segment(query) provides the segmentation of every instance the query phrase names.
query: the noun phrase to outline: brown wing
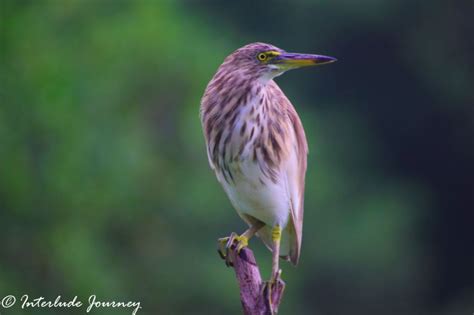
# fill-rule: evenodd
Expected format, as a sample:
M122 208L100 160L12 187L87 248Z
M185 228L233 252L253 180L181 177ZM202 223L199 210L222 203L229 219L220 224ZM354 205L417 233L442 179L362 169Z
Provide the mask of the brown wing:
M296 265L299 259L302 240L304 205L305 176L307 167L307 162L308 146L304 130L301 121L291 103L288 100L288 115L294 131L296 143L295 142L294 148L296 155L290 166L288 168L287 173L288 187L291 199L291 216L288 226L290 237L290 259L293 264Z

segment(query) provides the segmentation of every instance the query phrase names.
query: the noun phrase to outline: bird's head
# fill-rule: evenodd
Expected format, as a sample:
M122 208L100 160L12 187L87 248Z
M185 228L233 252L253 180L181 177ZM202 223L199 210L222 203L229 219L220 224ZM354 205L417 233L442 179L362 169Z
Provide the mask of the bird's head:
M234 53L227 57L223 65L233 68L234 71L243 71L254 77L265 80L270 80L286 71L302 67L321 65L336 61L335 58L322 55L295 53L290 53L272 45L264 43L252 43L238 49Z

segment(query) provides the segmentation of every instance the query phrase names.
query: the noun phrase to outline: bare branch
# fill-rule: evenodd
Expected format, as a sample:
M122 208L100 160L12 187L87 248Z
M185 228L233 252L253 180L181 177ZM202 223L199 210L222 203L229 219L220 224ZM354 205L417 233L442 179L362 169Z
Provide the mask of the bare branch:
M271 315L276 314L285 288L285 283L280 279L272 286L271 293L271 308L267 288L266 282L263 282L261 277L260 272L253 253L248 247L243 248L238 254L234 245L228 251L229 258L233 265L240 290L240 296L243 309L245 315Z

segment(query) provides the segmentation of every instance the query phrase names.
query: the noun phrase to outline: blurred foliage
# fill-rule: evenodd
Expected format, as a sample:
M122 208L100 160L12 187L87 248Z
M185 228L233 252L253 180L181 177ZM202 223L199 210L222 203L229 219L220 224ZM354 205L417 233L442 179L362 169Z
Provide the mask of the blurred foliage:
M288 285L280 314L472 314L474 301L472 236L473 208L472 174L474 158L472 142L473 128L473 6L471 1L330 1L223 2L187 1L1 1L0 23L0 213L2 248L0 255L0 298L7 294L85 299L94 293L104 300L140 300L144 308L137 314L239 314L240 306L235 278L215 254L216 238L245 228L209 169L198 114L200 98L205 86L227 54L251 41L266 41L291 51L320 53L336 56L340 62L330 66L288 73L277 80L301 114L310 146L302 262L296 269L283 263L283 276ZM251 244L266 276L270 270L270 253L255 239ZM22 310L16 307L1 314L69 314L73 310ZM129 314L128 310L100 309L93 314Z

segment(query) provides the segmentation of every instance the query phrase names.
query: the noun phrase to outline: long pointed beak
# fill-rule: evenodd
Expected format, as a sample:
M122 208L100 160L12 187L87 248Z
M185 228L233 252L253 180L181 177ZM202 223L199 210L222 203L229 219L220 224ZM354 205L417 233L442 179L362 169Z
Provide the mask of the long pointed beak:
M295 68L309 66L313 66L325 64L330 63L337 61L337 59L332 57L321 55L308 54L292 53L283 53L272 59L273 63L281 65L285 68L292 69L290 68Z

